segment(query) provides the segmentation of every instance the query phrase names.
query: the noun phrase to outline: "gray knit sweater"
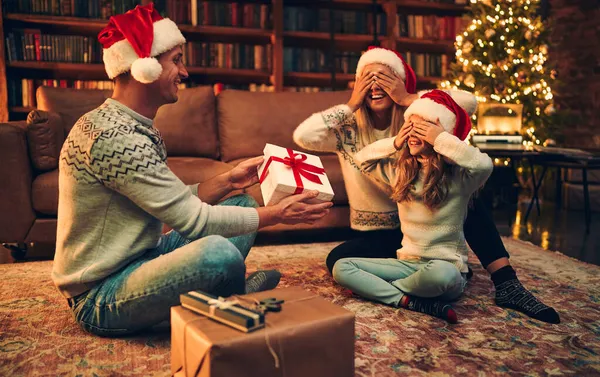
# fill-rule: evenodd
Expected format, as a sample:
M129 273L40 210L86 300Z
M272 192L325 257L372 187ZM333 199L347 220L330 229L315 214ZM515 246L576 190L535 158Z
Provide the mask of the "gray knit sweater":
M157 246L164 223L190 240L214 234L230 237L257 231L258 225L258 214L255 208L212 206L202 202L197 196L198 185L186 186L166 165L167 154L161 135L150 120L112 99L108 99L102 105L81 117L70 132L61 150L59 165L59 194L57 239L52 278L56 286L65 297L73 297L88 290L100 281L126 265L149 249Z

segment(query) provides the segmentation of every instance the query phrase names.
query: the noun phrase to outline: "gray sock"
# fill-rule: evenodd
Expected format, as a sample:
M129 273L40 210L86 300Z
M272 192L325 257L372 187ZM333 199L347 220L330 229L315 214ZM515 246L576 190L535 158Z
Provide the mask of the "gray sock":
M279 282L281 275L277 270L261 270L255 272L248 276L246 280L246 293L252 293L264 291L269 290L276 288Z

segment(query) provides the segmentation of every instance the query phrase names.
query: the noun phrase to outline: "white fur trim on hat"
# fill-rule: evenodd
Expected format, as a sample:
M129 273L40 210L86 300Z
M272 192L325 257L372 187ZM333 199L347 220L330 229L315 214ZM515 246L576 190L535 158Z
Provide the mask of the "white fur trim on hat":
M467 91L458 89L444 90L446 89L437 89L446 93L451 96L454 101L467 112L469 116L473 115L475 113L478 104L477 99L473 94ZM418 92L418 96L421 97L425 94L431 92L431 90L424 90Z
M142 83L149 83L153 82L159 78L162 72L162 67L156 58L152 57L136 59L131 66L131 74L134 79Z
M124 39L103 50L103 60L108 77L112 79L117 76L132 69L132 65L140 58L128 41ZM151 57L157 56L173 48L186 42L184 37L174 22L167 18L165 18L153 23L153 41L151 51ZM137 64L140 70L148 71L140 76L149 79L156 73L156 65L149 62L141 62ZM146 83L156 80L160 75L162 67L155 79ZM156 59L152 59L159 65L160 65ZM132 76L137 79L132 71ZM148 60L142 58L142 61Z
M381 48L375 48L365 52L360 58L356 70L356 78L360 77L364 69L367 65L377 63L386 65L402 78L404 80L406 79L404 65L398 56L392 51Z
M406 110L404 113L404 119L407 120L412 114L417 115L426 120L435 122L438 117L442 126L449 133L453 134L456 123L456 115L445 106L441 104L439 104L428 98L419 98L412 103Z

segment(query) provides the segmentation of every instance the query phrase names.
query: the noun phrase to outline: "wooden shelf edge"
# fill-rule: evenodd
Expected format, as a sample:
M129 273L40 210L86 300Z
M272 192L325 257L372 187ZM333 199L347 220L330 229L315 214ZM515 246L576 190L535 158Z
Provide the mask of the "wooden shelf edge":
M396 0L396 5L398 9L409 9L427 11L452 12L458 14L467 13L470 9L469 4L452 4L444 3L430 2L415 0Z
M283 31L283 38L300 39L326 40L330 40L330 34L326 32L302 31ZM370 34L353 34L335 33L335 41L350 41L365 42L369 42L373 40L373 36ZM379 35L377 38L381 40L386 37Z
M44 71L71 72L95 73L97 75L105 75L105 80L109 80L105 72L104 65L96 63L92 64L75 63L55 62L21 61L8 63L8 67L12 69L20 69ZM268 82L270 77L270 73L266 71L262 71L253 69L238 69L207 67L200 67L192 66L186 68L190 76L197 76L201 75L212 76L228 76L233 78L242 79L254 80L262 82Z
M32 14L11 13L4 16L6 20L38 25L58 26L100 32L104 26L108 23L109 20L78 17L55 16ZM178 27L184 35L204 35L216 37L239 37L245 39L255 39L264 42L269 42L273 33L272 30L253 28L222 26L197 26L186 24L179 24Z
M9 110L10 112L19 113L28 113L33 110L35 110L35 107L28 107L16 106L12 106L14 107L10 107Z

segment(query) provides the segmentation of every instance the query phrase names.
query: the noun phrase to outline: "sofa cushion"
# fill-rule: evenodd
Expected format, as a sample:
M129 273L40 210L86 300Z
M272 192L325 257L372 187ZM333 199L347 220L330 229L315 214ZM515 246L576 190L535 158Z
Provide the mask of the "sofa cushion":
M218 138L217 134L215 98L213 89L210 85L179 90L179 98L176 103L165 105L160 108L154 120L155 126L161 133L165 142L169 156L184 156L218 158Z
M266 142L284 147L302 150L294 143L292 138L293 132L298 125L313 113L324 110L336 104L347 103L350 97L351 91L309 93L299 92L283 92L279 93L263 92L252 92L237 90L224 90L217 98L218 124L221 159L227 162L240 158L261 155Z
M37 109L58 113L63 120L65 136L69 133L72 127L81 116L99 106L108 98L112 95L112 90L75 89L69 88L56 88L44 86L40 86L36 91Z
M205 181L219 174L229 171L232 167L231 165L215 160L204 158L194 158L174 157L168 159L168 165L175 174L186 184L192 184ZM32 200L34 210L45 215L57 215L58 203L58 169L38 175L34 180L32 186Z
M343 178L340 164L337 155L333 154L328 154L326 155L321 155L320 157L326 172L334 193L333 201L334 205L348 205L348 199ZM256 184L247 189L246 192L250 195L263 207L264 203L260 189L260 185ZM236 166L241 162L248 158L241 158L229 162L232 166Z
M38 171L49 171L57 168L61 148L65 139L63 122L61 116L57 113L40 110L33 110L28 114L27 121L27 137L30 157L33 165Z
M34 210L39 213L46 215L57 215L58 203L58 176L59 172L57 168L55 170L38 175L34 180L32 186L32 201Z

